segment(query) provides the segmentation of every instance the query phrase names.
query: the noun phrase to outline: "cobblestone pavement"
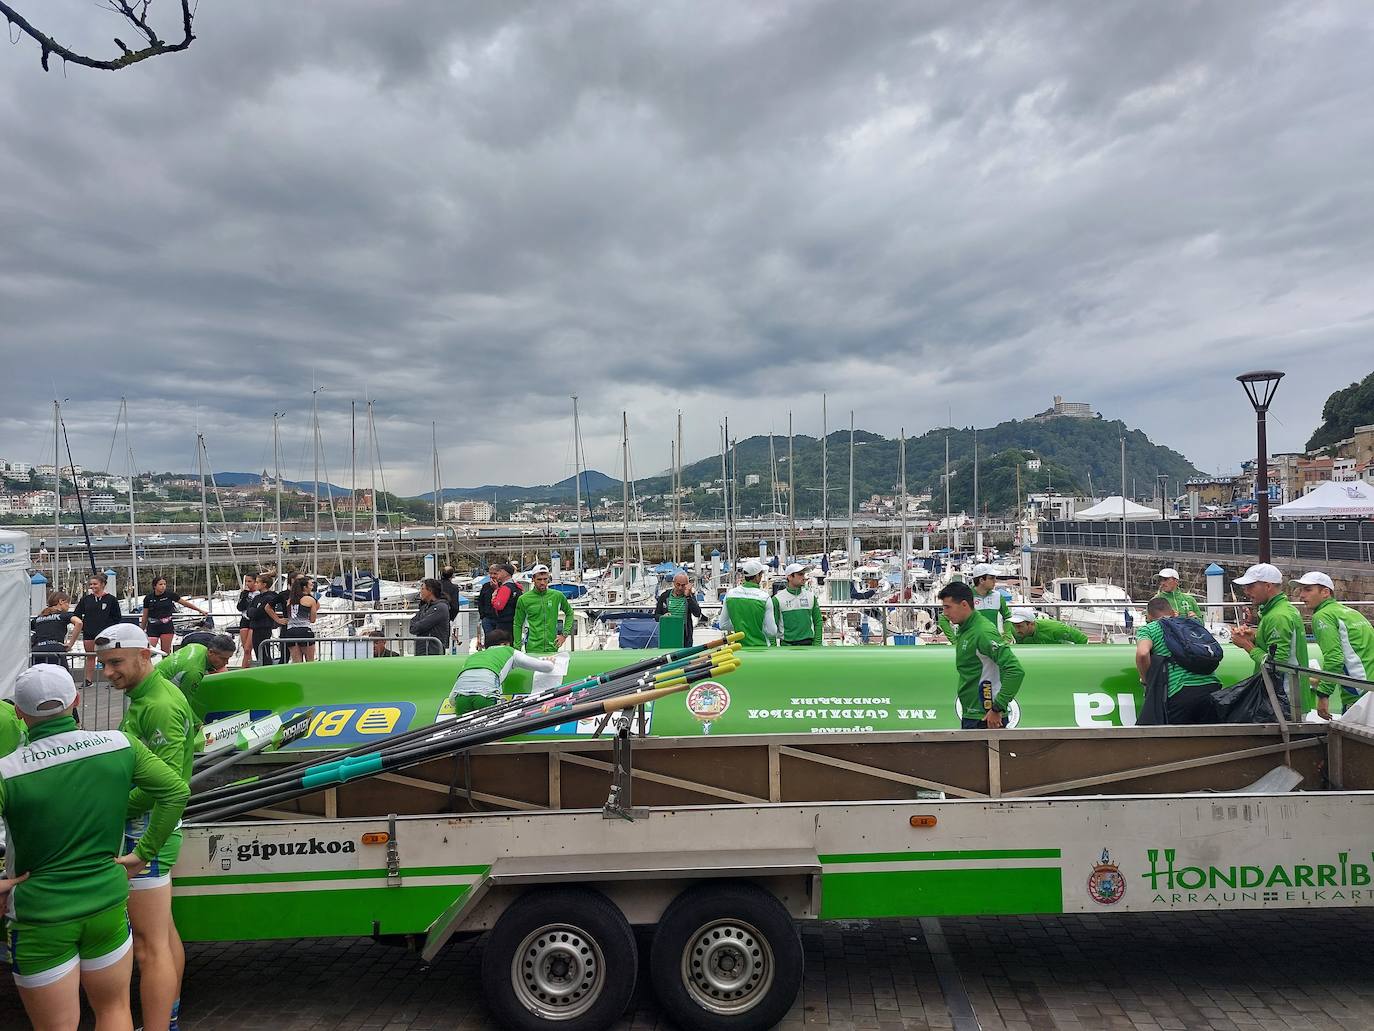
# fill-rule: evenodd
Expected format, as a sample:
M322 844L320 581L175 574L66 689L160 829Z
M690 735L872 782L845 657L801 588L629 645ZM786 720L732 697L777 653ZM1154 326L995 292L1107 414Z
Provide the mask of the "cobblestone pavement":
M1015 1031L1118 1029L1122 1031L1269 1031L1374 1029L1374 912L1347 911L1246 913L919 920L809 925L803 931L808 966L802 994L782 1027L786 1031L936 1029ZM240 1029L409 1031L493 1027L478 987L481 940L456 945L427 971L405 950L360 941L312 941L199 945L189 948L184 1029ZM650 993L641 989L618 1031L664 1028ZM12 986L0 987L0 1029L26 1026Z

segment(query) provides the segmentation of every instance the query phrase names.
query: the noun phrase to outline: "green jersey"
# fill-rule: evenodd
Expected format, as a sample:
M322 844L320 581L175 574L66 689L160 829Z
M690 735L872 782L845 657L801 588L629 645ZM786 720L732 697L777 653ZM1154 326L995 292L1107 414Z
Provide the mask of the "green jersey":
M1168 600L1176 615L1189 617L1203 622L1203 616L1197 603L1191 595L1180 588L1176 588L1170 592L1159 591L1154 597Z
M1005 713L1024 681L1024 671L1009 645L998 635L991 621L974 615L960 626L954 640L959 699L964 718L981 718L985 710L982 684L988 683L992 706Z
M772 601L775 625L779 628L782 642L794 642L809 641L812 646L820 646L822 642L822 616L818 594L809 588L794 588L788 587L773 596Z
M1037 617L1033 625L1034 629L1030 634L1024 635L1016 634L1015 643L1022 645L1053 644L1085 644L1088 640L1087 636L1076 628L1057 620L1044 617Z
M13 705L6 702L0 704L0 757L10 754L21 744L24 738L24 727Z
M523 642L528 651L536 653L557 651L556 639L559 633L558 619L561 612L564 616L563 633L570 634L574 631L574 613L566 596L558 591L532 589L520 595L516 605L513 627L513 642L519 646L528 627L528 640Z
M1011 614L1005 595L995 588L986 595L980 595L974 592L974 612L986 620L1000 638L1009 643L1013 642L1011 626ZM953 641L959 633L942 613L937 618L937 624L948 639Z
M1185 687L1194 686L1209 686L1219 689L1220 683L1214 675L1191 672L1175 662L1170 662L1167 668L1167 697L1172 697ZM1152 643L1151 653L1156 658L1167 660L1172 657L1164 638L1163 629L1157 620L1145 624L1137 629L1137 637L1147 639Z
M125 869L114 862L124 843L124 807L131 783L151 801L151 819L133 851L142 859L152 859L173 831L189 794L188 785L140 742L119 731L84 732L72 716L62 716L31 727L28 744L0 760L0 810L8 831L7 876L28 872L29 878L12 890L10 914L17 920L47 924L83 919L126 901L129 888Z
M179 689L194 709L194 695L208 671L208 649L202 644L190 644L182 647L159 662L156 667L157 672Z
M728 590L725 596L719 620L719 627L728 634L737 630L745 635L741 644L746 647L766 647L779 636L772 601L767 592L755 583L746 582Z
M1366 617L1357 611L1341 604L1333 598L1328 598L1316 607L1311 618L1313 634L1322 657L1323 669L1363 680L1374 678L1374 630ZM1335 681L1318 681L1314 689L1319 695L1328 696L1340 686Z
M553 668L552 661L535 659L511 646L505 645L498 645L481 649L467 658L461 672L465 673L476 670L485 670L494 674L499 682L503 682L512 669L520 668L538 672L548 672Z
M1255 645L1249 654L1258 672L1267 657L1271 646L1275 649L1275 661L1305 667L1309 664L1306 634L1301 616L1285 594L1279 593L1260 607L1260 618L1255 637ZM1301 679L1292 672L1281 671L1275 688L1287 692L1290 703L1295 697ZM1315 709L1315 694L1304 680L1301 687L1304 712Z
M155 669L142 682L129 692L129 706L120 725L120 731L144 744L185 781L189 781L192 772L197 735L193 734L195 720L189 704L182 694ZM137 787L129 793L126 817L132 821L152 809L153 798Z

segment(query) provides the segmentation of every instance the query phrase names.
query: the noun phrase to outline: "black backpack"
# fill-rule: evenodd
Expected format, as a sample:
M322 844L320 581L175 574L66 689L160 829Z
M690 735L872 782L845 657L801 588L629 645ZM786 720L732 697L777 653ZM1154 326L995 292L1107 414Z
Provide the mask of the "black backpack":
M1170 654L1170 660L1190 672L1197 674L1211 674L1218 668L1223 656L1222 648L1211 633L1199 622L1193 618L1175 616L1158 620L1166 647Z

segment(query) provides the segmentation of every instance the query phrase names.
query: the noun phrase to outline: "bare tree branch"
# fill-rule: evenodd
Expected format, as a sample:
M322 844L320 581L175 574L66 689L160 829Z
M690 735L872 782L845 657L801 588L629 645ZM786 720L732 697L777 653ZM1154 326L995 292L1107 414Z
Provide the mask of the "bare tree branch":
M9 24L15 26L38 43L41 51L40 62L45 71L49 70L50 56L55 54L67 62L98 70L118 70L152 57L187 50L195 38L192 30L193 12L190 0L181 0L183 38L179 42L170 43L161 39L147 20L151 0L107 0L105 7L124 18L147 42L147 46L134 50L116 37L114 42L121 52L120 56L111 60L104 60L77 53L36 28L5 0L0 0L0 10Z

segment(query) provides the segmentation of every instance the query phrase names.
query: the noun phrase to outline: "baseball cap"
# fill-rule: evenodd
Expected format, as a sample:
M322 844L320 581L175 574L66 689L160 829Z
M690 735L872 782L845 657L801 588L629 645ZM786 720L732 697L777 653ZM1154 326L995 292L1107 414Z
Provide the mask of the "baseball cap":
M1323 586L1330 590L1334 593L1334 585L1331 579L1327 574L1317 571L1313 571L1305 574L1294 582L1301 585L1316 586Z
M970 579L977 579L984 576L995 575L995 571L993 567L986 563L978 563L973 566L969 574Z
M1244 586L1259 582L1280 584L1284 581L1280 570L1272 564L1264 563L1259 563L1251 566L1246 570L1243 576L1236 578L1233 582L1238 585Z
M95 649L97 653L118 649L146 649L158 656L163 654L159 648L149 646L148 636L140 627L127 623L120 623L105 629L95 640Z
M551 571L548 566L543 564L538 564L533 567L529 571L532 576L541 573L547 573Z
M1036 622L1036 614L1032 609L1026 608L1014 608L1011 610L1010 621L1014 623Z
M766 568L765 564L761 561L755 558L751 558L743 561L740 566L742 573L746 576L750 577L761 574Z
M784 570L784 575L790 575L803 572L810 568L809 566L801 563L790 563Z
M1156 578L1161 579L1168 578L1181 579L1179 572L1175 569L1171 567L1165 567L1156 574Z
M14 703L17 710L33 718L47 718L59 715L75 703L77 696L77 691L72 677L65 667L51 664L44 664L26 668L18 674L14 686Z

